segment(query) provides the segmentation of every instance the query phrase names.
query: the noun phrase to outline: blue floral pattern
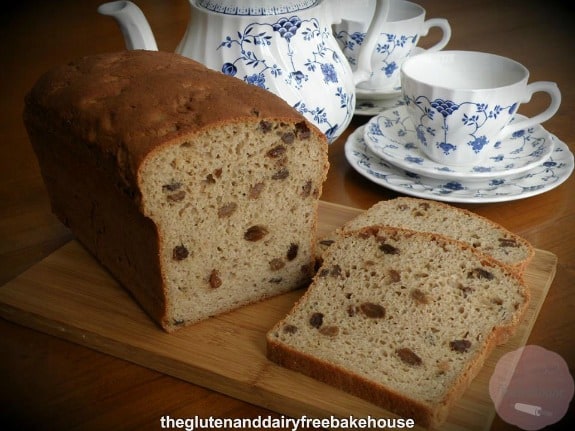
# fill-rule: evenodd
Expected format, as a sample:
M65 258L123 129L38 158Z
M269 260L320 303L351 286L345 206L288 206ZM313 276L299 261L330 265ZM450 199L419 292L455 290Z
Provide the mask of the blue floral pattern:
M418 40L418 34L411 35L388 33L383 32L379 34L381 42L377 43L374 56L377 60L377 68L384 73L387 78L391 78L398 73L400 66L395 59L408 57L416 45ZM334 34L348 61L351 65L356 66L359 50L366 37L366 33L362 32L349 32L345 30L341 30Z
M478 203L501 202L527 198L544 193L553 189L564 183L574 171L574 158L568 146L553 135L554 149L546 161L517 176L501 178L495 178L479 181L451 180L430 178L399 168L374 154L369 148L364 137L364 127L362 126L352 133L345 144L345 152L346 158L352 167L361 175L375 183L400 193L418 197L448 202Z
M483 132L482 128L489 125L490 121L498 119L504 113L510 120L515 113L518 105L515 103L505 107L498 105L491 107L486 103L466 102L457 103L453 101L440 99L429 100L425 95L412 98L405 96L406 104L420 111L420 121L416 126L418 139L424 146L434 145L446 155L451 154L457 150L460 144L469 146L475 154L479 154L488 145L492 144ZM452 126L460 126L457 123L453 124L451 119L463 106L468 113L467 106L473 106L472 114L464 113L457 121L467 127L466 134L469 139L465 142L453 142L449 136L450 131ZM436 114L442 116L442 122L440 130L429 126L425 119L433 120Z
M512 175L524 172L541 163L550 156L553 146L553 142L549 133L540 125L516 131L512 135L497 143L492 154L484 160L475 164L462 166L449 166L435 162L429 158L421 151L417 136L416 129L404 105L386 110L371 118L365 126L365 139L370 150L383 159L397 166L410 171L414 173L436 178L449 179L469 179L472 175L476 179L484 179ZM518 114L512 119L512 123L526 118Z
M219 45L218 50L230 50L231 57L222 65L221 70L224 74L237 77L249 83L272 91L276 88L288 86L297 91L301 99L290 102L296 109L319 127L332 142L341 133L353 116L355 101L353 88L347 91L341 77L343 72L350 73L349 68L337 50L337 44L332 48L327 41L333 37L329 28L322 28L316 18L304 20L294 15L287 17L281 17L273 24L253 22L249 24L235 35L228 35ZM287 53L287 60L281 65L279 59L264 55L265 51L259 48L271 47L276 44L282 44L278 51ZM312 100L319 82L323 83L328 89L331 99ZM336 108L341 112L339 120L328 114L328 110ZM306 46L307 57L302 59L301 44Z

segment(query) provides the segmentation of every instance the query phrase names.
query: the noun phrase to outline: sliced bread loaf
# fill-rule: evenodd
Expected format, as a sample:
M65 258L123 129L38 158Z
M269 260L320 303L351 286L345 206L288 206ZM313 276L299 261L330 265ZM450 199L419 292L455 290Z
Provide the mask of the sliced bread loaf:
M88 56L57 67L42 76L26 97L24 120L55 212L84 246L111 272L160 326L168 331L308 284L313 271L318 202L328 167L327 138L282 99L265 90L211 70L194 61L173 53L134 50Z
M311 286L294 307L267 335L267 355L270 360L351 393L405 417L414 418L419 426L437 427L445 420L450 407L463 393L495 346L506 341L520 322L528 304L529 292L520 275L498 262L457 241L435 234L381 226L370 226L357 231L346 231L328 250Z
M379 202L343 226L340 231L347 231L374 224L392 226L442 234L451 238L470 244L476 249L510 266L519 272L523 271L534 255L534 248L524 239L488 219L470 211L435 201L406 197L401 197L390 200Z

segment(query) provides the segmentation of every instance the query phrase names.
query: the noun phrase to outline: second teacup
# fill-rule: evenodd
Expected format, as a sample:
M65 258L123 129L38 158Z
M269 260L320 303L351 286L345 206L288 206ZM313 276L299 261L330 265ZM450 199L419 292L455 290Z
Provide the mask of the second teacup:
M447 165L466 165L478 163L490 157L497 157L502 139L550 119L558 110L561 100L561 94L555 82L541 81L528 84L529 72L525 66L511 59L490 53L467 51L442 51L421 54L410 58L401 67L401 85L409 116L414 124L421 151L433 161ZM521 103L529 102L535 92L546 92L551 99L548 107L537 115L510 123Z
M409 56L413 54L420 37L426 36L431 28L436 27L441 28L442 36L440 40L426 51L432 52L443 49L449 41L451 36L451 29L447 20L442 18L436 18L425 20L426 10L418 4L402 0L395 0L390 3L387 20L379 35L375 49L372 54L371 61L372 74L370 79L357 85L358 89L377 92L384 92L399 91L400 79L400 68L402 64ZM345 18L340 23L333 26L335 36L353 70L357 64L360 47L363 43L374 7L374 0L355 0L347 3Z

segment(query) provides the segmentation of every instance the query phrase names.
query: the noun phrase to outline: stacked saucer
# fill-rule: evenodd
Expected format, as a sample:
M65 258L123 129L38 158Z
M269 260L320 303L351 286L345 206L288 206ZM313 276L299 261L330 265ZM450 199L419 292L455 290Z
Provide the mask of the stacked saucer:
M525 198L546 192L562 184L574 170L574 158L567 145L540 125L516 132L496 144L497 152L481 164L470 166L447 166L434 162L419 150L415 129L404 105L400 104L373 116L366 125L359 128L348 138L345 147L346 159L359 173L374 182L396 191L410 195L449 202L480 203L507 201ZM522 117L516 114L514 120Z

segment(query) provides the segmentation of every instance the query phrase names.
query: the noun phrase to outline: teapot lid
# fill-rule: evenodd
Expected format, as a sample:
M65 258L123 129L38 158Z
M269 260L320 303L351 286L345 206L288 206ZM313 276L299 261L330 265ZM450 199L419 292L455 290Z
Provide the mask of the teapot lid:
M232 15L250 16L269 15L276 15L294 12L309 8L315 6L320 0L283 0L279 1L275 0L196 0L198 6L217 13Z

